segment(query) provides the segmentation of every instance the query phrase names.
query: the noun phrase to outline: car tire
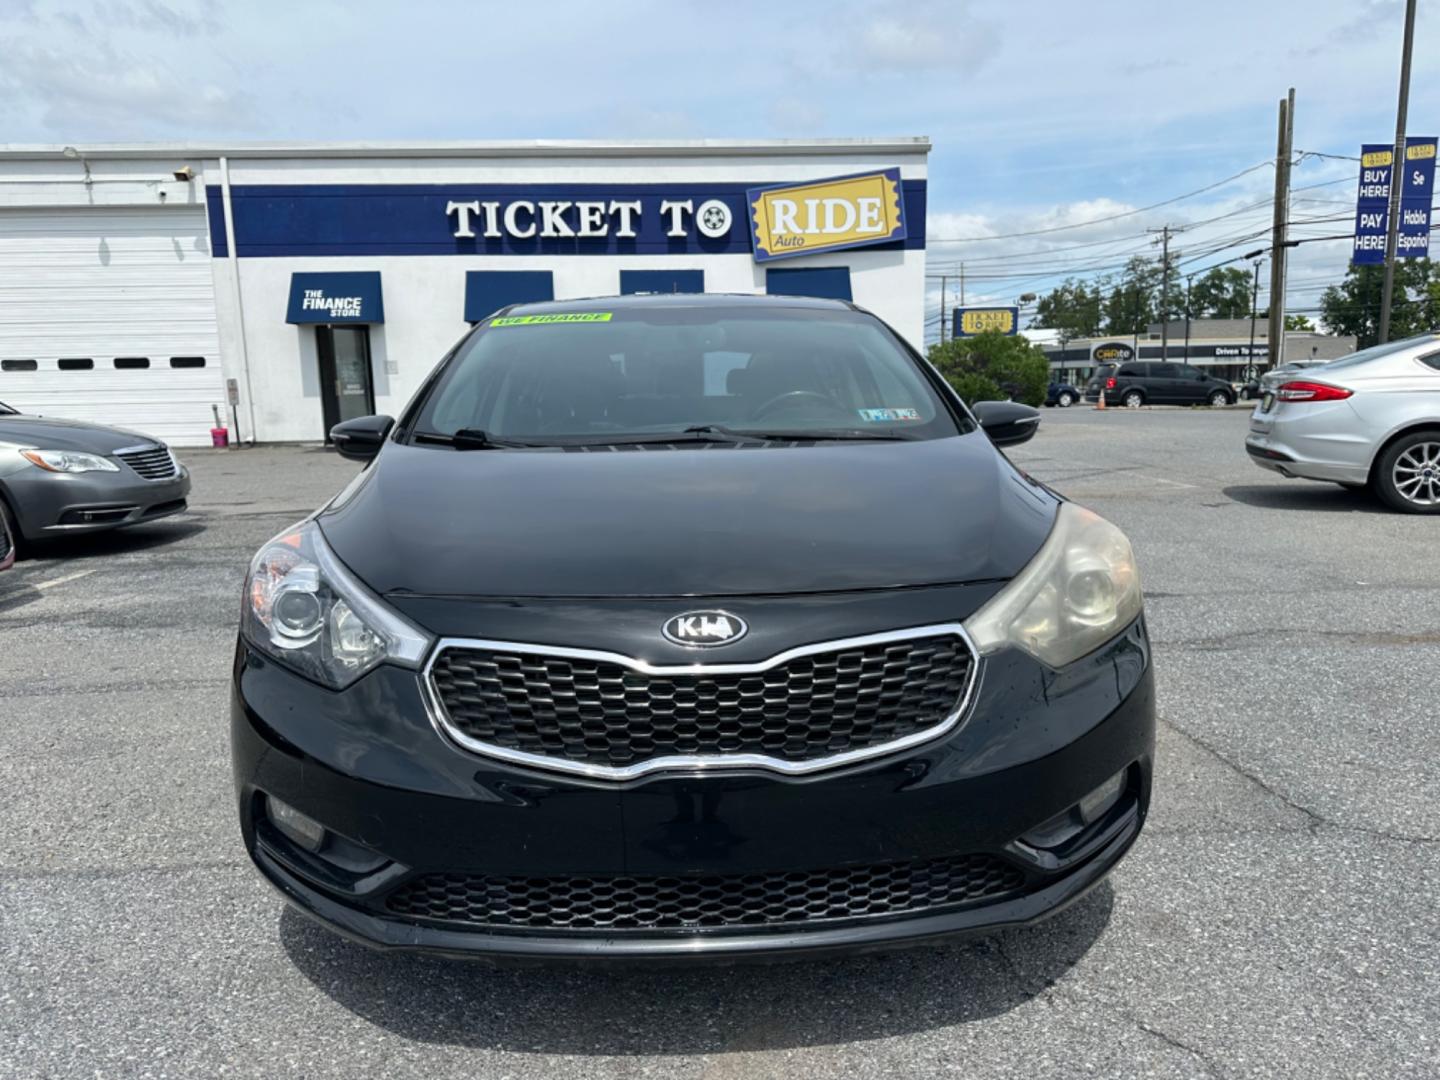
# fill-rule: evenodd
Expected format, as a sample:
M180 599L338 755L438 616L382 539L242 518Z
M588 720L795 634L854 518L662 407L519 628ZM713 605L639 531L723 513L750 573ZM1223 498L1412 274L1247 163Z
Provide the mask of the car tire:
M1062 408L1068 408L1072 406L1074 402L1074 396L1067 392L1063 392L1057 396L1057 405Z
M1218 407L1227 405L1231 403L1231 397L1221 390L1216 390L1209 395L1208 404L1212 407Z
M1402 436L1385 449L1375 463L1372 481L1375 491L1388 506L1401 512L1421 514L1440 514L1440 430L1423 430Z
M15 556L18 560L26 549L26 544L22 537L18 522L3 496L0 496L0 515L11 536Z
M1127 408L1138 408L1144 405L1145 401L1144 393L1138 390L1127 390L1122 396L1121 401L1122 405Z

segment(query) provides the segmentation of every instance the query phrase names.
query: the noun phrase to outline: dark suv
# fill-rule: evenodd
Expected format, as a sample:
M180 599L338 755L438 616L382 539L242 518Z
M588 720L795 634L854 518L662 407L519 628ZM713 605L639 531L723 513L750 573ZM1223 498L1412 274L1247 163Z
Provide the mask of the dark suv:
M1232 385L1193 366L1181 363L1132 361L1119 364L1102 364L1086 385L1086 401L1097 402L1103 387L1107 405L1121 405L1134 408L1149 404L1178 405L1207 405L1217 406L1234 403L1237 397Z
M1093 888L1137 838L1148 807L1155 719L1153 681L1137 566L1120 530L1026 476L997 449L1032 437L1039 412L1011 401L965 405L924 359L877 318L846 303L790 297L632 296L514 306L480 323L435 370L400 416L350 419L331 431L338 452L369 464L328 506L266 543L249 570L234 669L232 745L240 824L249 855L291 903L343 933L376 946L484 956L696 960L883 946L1036 921Z

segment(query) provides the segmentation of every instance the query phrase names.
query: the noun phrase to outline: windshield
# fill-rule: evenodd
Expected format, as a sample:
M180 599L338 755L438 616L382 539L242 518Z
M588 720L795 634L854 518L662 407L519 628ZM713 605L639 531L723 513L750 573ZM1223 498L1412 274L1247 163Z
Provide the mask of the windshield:
M18 415L18 412L4 403L5 402L0 402L0 415Z
M710 305L646 307L494 318L460 346L423 402L411 430L419 437L482 431L488 439L530 443L608 443L701 430L714 437L772 434L817 437L931 438L957 434L956 422L915 362L880 321L862 312Z

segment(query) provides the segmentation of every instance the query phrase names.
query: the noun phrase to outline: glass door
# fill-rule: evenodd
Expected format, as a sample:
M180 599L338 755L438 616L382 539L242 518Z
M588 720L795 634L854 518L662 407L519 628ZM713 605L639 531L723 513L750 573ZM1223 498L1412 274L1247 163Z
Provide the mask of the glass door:
M368 325L334 326L320 325L316 327L325 441L330 442L329 431L337 424L343 421L373 414L375 409L370 357Z

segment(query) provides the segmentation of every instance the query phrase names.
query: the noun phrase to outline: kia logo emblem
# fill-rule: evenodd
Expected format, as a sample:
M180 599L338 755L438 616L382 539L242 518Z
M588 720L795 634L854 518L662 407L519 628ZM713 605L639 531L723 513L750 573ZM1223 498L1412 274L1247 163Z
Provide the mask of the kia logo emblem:
M714 610L688 612L672 617L663 624L662 631L664 638L676 644L688 647L707 647L729 644L742 638L748 632L748 626L743 619L727 612Z

